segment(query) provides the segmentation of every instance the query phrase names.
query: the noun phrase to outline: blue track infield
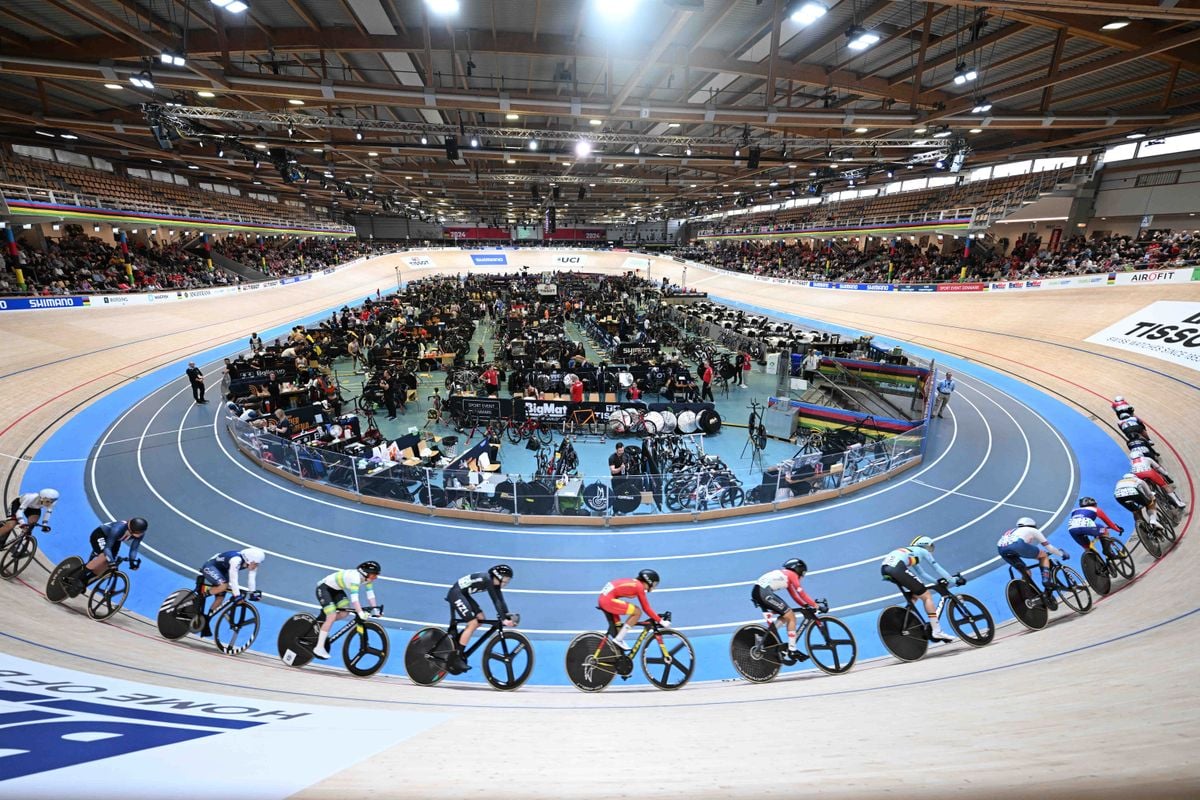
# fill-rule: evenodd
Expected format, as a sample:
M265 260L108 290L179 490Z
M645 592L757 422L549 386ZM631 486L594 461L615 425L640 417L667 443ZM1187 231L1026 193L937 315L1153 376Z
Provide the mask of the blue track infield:
M385 564L379 595L387 607L393 653L386 672L403 674L402 650L411 631L425 623L445 624L444 588L460 575L502 560L513 563L518 577L506 595L534 640L538 659L531 684L562 685L562 655L570 633L601 626L594 599L603 582L652 565L663 574L663 586L650 597L657 610L670 609L697 649L696 681L730 678L728 639L735 627L756 617L748 601L749 584L792 554L805 558L812 571L805 584L813 596L825 597L856 634L860 660L884 654L875 629L879 609L893 602L893 593L879 580L878 561L887 551L921 533L936 537L941 563L972 578L966 590L983 601L999 623L1010 616L1002 591L1008 575L996 566L994 541L1017 517L1027 514L1054 530L1080 493L1106 499L1127 462L1121 449L1098 426L1064 403L994 370L952 356L906 345L907 350L933 358L963 379L947 420L936 420L925 463L882 486L802 510L698 524L600 531L592 528L513 528L395 513L308 493L263 472L237 454L220 425L220 402L194 407L181 372L188 359L220 367L221 359L243 349L232 342L143 376L93 403L74 416L40 448L25 477L26 486L53 485L63 490L56 531L42 538L42 547L53 562L78 552L99 517L145 515L153 524L127 608L152 620L163 597L191 583L194 569L212 553L252 542L271 553L259 585L269 595L260 606L265 623L254 649L274 653L277 628L289 615L313 605L312 588L325 573L372 556ZM722 300L759 313L858 335L858 331ZM1070 541L1058 530L1053 541L1061 547ZM68 530L63 520L87 520ZM630 684L645 682L637 670ZM478 667L467 676L481 682Z

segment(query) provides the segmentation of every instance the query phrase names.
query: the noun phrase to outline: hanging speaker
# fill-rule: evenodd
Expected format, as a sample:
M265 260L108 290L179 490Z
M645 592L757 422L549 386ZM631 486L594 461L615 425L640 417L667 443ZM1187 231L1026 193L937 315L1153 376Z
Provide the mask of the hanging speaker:
M552 198L556 201L560 200L560 187L554 186L552 189Z
M578 190L577 199L582 201L586 195L586 187L581 185Z
M458 139L454 136L447 136L445 139L445 150L447 159L451 161L457 161L459 157Z
M759 166L761 153L761 149L757 146L749 148L748 163L748 168L752 170L757 169Z

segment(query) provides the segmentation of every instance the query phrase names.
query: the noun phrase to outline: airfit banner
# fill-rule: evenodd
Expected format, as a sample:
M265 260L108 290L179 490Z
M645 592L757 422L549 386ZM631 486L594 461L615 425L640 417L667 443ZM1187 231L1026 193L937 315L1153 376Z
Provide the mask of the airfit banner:
M174 690L58 668L0 653L0 798L105 796L118 785L123 799L191 796L202 789L205 796L283 799L440 723L448 717L391 708L387 712L224 696L213 693ZM296 758L297 753L310 753L321 738L340 734L353 732L354 744L325 748L320 758Z
M1153 357L1200 371L1200 302L1158 301L1087 338L1087 341Z

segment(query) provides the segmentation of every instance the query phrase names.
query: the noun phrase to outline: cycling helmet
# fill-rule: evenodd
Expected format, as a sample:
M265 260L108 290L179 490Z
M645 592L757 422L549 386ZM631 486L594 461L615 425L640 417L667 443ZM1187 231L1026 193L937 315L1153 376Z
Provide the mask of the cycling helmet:
M1116 404L1125 403L1125 398L1119 395L1114 397L1112 403Z
M237 403L233 401L229 401L227 404L227 410L235 414L239 414L241 411L241 409Z
M52 503L58 500L61 494L57 490L50 488L45 488L39 491L39 498L45 502Z
M647 584L650 589L656 588L660 581L660 576L654 569L643 569L638 574L638 579Z
M127 524L130 531L137 533L145 533L148 528L148 522L144 518L136 517L129 520Z
M1131 418L1134 416L1130 408L1122 408L1117 410L1117 417L1119 421L1123 421Z
M380 564L372 560L365 561L358 565L357 569L362 575L373 574L379 575L382 572Z
M792 571L799 577L803 577L807 570L807 565L803 560L796 558L787 560L783 565L783 569Z
M1017 527L1037 527L1035 521L1031 518L1027 517L1023 517L1018 519L1016 523Z
M928 550L933 550L935 545L933 539L927 536L918 536L911 541L910 546L919 547Z
M488 570L490 577L501 580L503 582L513 579L514 573L512 567L506 564L497 564Z
M266 556L265 552L259 548L253 547L248 547L241 551L241 555L243 562L248 563L260 564L265 560Z
M1078 504L1081 507L1093 507L1097 506L1097 501L1093 498L1089 496L1079 497Z

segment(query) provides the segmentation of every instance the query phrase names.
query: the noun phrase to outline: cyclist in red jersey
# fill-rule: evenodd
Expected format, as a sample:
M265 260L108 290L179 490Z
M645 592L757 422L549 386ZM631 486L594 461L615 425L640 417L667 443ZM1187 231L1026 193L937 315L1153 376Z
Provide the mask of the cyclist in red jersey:
M608 582L602 589L599 599L599 606L604 613L609 624L608 635L618 647L624 649L624 639L637 623L643 609L652 620L662 625L666 624L648 603L647 593L655 588L659 582L659 574L651 569L642 569L636 578L624 578ZM622 598L636 599L642 608L640 609L631 602ZM623 616L624 621L614 635L617 623Z

